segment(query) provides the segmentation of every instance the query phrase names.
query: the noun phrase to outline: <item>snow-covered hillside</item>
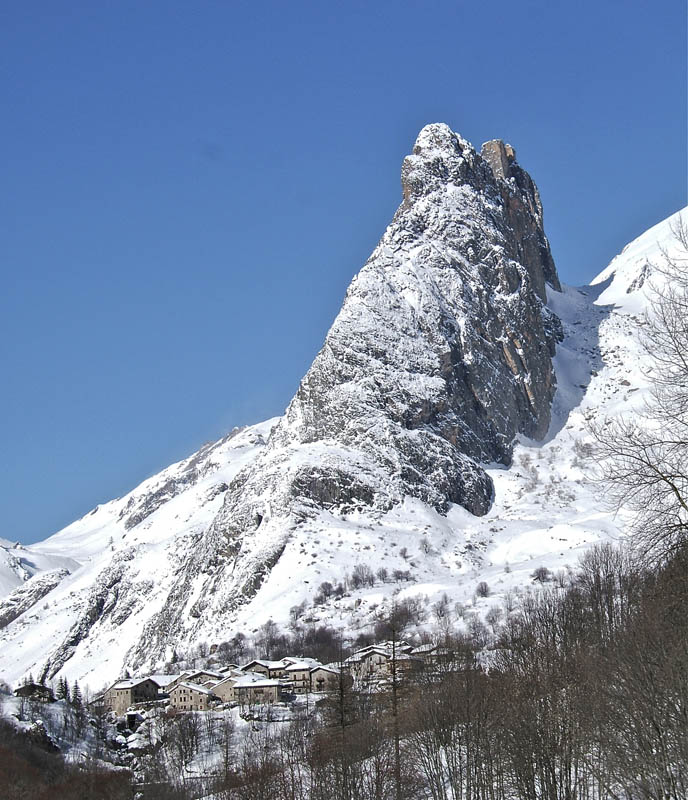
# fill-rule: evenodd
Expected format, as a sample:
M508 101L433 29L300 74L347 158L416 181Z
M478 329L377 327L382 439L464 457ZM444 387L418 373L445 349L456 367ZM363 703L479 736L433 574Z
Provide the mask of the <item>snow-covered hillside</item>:
M17 542L13 543L4 539L0 538L0 598L4 597L23 584L36 574L50 570L73 569L78 566L78 562L71 559L62 552L51 553L25 546Z
M0 678L13 682L29 668L38 674L49 657L55 665L69 662L68 675L81 676L93 685L101 683L100 664L106 679L119 672L122 658L140 634L143 623L165 603L169 581L216 513L229 481L259 453L277 419L234 431L215 443L206 445L192 456L163 470L123 497L93 509L89 514L41 543L7 552L20 555L24 564L33 565L24 582L8 583L0 604ZM100 635L89 637L90 621L101 620ZM48 574L58 579L49 593L43 591ZM13 616L17 606L26 606L30 602L18 619Z
M455 503L446 510L418 493L393 503L351 502L351 491L344 502L302 504L283 513L273 508L275 487L298 475L301 466L361 465L361 483L405 485L355 446L331 441L285 441L289 424L274 420L238 430L148 480L123 498L107 503L40 544L22 549L1 547L0 576L9 575L0 588L0 678L13 683L30 671L37 675L64 674L96 689L118 677L125 667L133 670L158 666L175 644L224 641L239 631L249 634L269 618L286 624L291 608L305 602L304 615L314 622L326 622L356 635L391 597L418 596L429 629L443 621L430 609L446 595L458 625L462 607L471 606L482 612L532 582L533 570L541 566L566 571L592 542L620 537L624 522L607 509L593 476L586 427L589 420L637 410L648 387L638 337L656 263L662 261L661 247L671 247L673 217L654 227L626 247L589 287L557 289L556 274L544 272L539 289L547 298L546 321L552 313L561 320L563 335L554 355L556 386L547 433L539 442L517 433L511 461L481 465L495 489L492 504L482 517ZM265 516L256 513L251 533L232 540L219 523L236 490L251 480L260 488ZM359 564L378 572L374 584L350 588L346 596L314 599L321 583L339 584ZM499 196L494 186L520 200L530 196L493 180L474 151L461 154L491 187L488 214L498 214ZM403 308L405 329L414 330L418 312ZM476 585L483 580L489 585L489 597L476 597ZM302 426L303 396L291 412ZM369 299L372 269L360 283ZM26 572L11 565L19 553ZM524 372L518 386L533 388ZM245 598L237 600L237 587L246 587ZM251 476L263 465L260 483ZM527 289L530 278L516 270ZM537 312L539 300L525 299ZM437 301L426 293L426 307ZM209 579L221 573L224 584ZM384 291L394 292L391 278ZM406 306L420 302L414 294ZM543 378L543 392L552 384ZM224 591L231 581L233 595Z

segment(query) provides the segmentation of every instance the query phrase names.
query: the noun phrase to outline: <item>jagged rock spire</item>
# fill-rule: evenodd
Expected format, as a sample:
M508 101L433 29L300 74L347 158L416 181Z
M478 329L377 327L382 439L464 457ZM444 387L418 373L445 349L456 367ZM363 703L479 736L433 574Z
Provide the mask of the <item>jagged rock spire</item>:
M482 155L443 123L425 126L402 165L402 203L371 257L350 285L341 310L262 459L240 478L217 524L236 531L300 500L317 508L359 504L385 508L412 494L442 511L455 502L480 515L490 506L492 486L479 462L509 462L514 438L518 432L537 438L546 433L555 385L551 359L558 330L557 321L543 306L546 284L560 288L542 223L542 210L537 189L527 173L516 163L514 149L498 141L486 143Z

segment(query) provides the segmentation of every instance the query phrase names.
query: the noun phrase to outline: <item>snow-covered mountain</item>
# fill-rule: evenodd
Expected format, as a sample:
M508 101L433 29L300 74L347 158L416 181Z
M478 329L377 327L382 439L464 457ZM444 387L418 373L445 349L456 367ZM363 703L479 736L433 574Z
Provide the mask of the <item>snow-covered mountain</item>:
M12 682L29 668L36 674L57 670L69 663L68 674L90 676L91 686L100 685L101 664L105 681L119 672L123 657L137 639L150 616L164 607L172 578L185 564L218 511L230 481L263 448L276 419L233 431L219 441L203 446L197 453L151 477L127 495L93 509L90 513L43 542L10 552L20 552L24 563L46 565L39 571L0 601L0 677ZM54 585L44 592L48 575Z
M27 547L18 542L13 543L4 539L0 538L0 598L4 597L22 585L35 575L48 571L65 569L76 569L80 563L62 554L47 554Z
M52 676L59 672L97 688L123 672L161 664L175 645L226 640L237 631L249 633L268 618L286 622L291 607L306 601L308 618L351 629L367 624L386 597L417 595L428 608L442 596L484 609L529 580L535 566L566 569L591 542L619 535L622 525L603 505L586 448L586 420L635 410L647 389L637 335L661 247L671 247L671 220L658 224L625 248L588 288L560 287L545 235L538 192L509 146L497 141L485 144L480 154L443 124L424 127L402 169L403 202L377 248L349 288L343 307L284 417L239 430L144 482L127 496L99 507L43 543L19 550L0 544L0 677L13 682L27 672ZM319 584L340 582L358 564L387 570L387 577L312 607ZM493 596L474 599L477 582L487 581Z

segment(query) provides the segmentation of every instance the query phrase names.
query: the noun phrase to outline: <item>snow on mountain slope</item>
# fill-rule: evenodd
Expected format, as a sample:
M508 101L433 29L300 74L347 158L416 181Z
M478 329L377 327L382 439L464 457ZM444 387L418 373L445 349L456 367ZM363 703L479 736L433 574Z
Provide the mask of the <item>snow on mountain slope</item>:
M305 602L303 618L342 627L350 636L372 622L391 597L417 596L428 629L443 622L430 609L446 595L455 620L465 606L480 613L529 583L535 567L566 570L592 542L620 536L624 524L603 505L587 447L586 420L635 410L647 388L638 338L653 268L671 237L668 220L632 242L589 287L560 289L547 254L536 190L513 160L513 150L498 143L484 151L484 159L445 128L430 133L451 149L446 166L434 149L412 162L406 176L412 212L404 205L390 230L404 241L390 255L384 238L366 275L348 296L356 306L375 300L375 314L400 326L398 336L417 358L417 370L400 376L404 392L374 410L373 448L335 435L285 437L285 430L301 430L322 385L341 420L374 397L367 375L394 383L395 360L374 349L374 336L362 350L342 346L341 332L358 311L348 311L321 353L322 381L306 380L285 424L274 420L235 432L151 478L125 497L106 504L28 551L79 562L69 573L50 573L0 602L0 619L10 620L0 632L0 677L13 683L27 673L76 678L96 689L118 677L125 667L133 671L159 667L174 646L224 641L239 631L249 634L270 617L285 625L291 608ZM413 398L439 401L436 433L449 419L433 370L460 340L474 343L462 350L483 360L497 357L478 314L468 335L460 326L464 299L484 304L499 301L503 307L490 317L493 334L511 321L502 309L512 307L516 318L553 326L539 329L544 338L554 338L556 314L563 334L555 353L556 391L548 407L554 383L546 370L550 353L544 342L529 342L527 354L512 327L500 342L499 369L487 362L482 374L499 376L500 391L513 391L518 403L484 394L489 409L516 414L510 422L498 421L496 429L517 438L489 441L495 462L478 466L494 489L492 503L477 517L460 505L439 503L426 474L405 480L400 472L410 451L399 451L398 473L377 456L386 429L391 442L406 398L422 417L429 408ZM475 271L447 242L479 243L470 228L478 220L489 228L490 243L481 257L490 258L496 273ZM338 583L358 565L383 570L372 585L350 587L344 597L314 599L322 582ZM407 256L407 238L432 229L444 244L440 260L429 268ZM251 532L227 538L225 520L249 482L252 500L245 508ZM438 183L454 170L468 179L469 218L447 215L464 213ZM329 368L354 371L346 386L352 406L345 412L327 382ZM439 326L453 314L457 325L436 338L432 327L422 328L440 307ZM505 383L499 370L518 356L536 366L515 370L513 383ZM379 485L395 502L376 503L364 490ZM439 306L443 280L454 295L454 310ZM300 493L297 505L275 489L295 485ZM520 220L524 240L509 239L510 221ZM466 385L480 397L485 385L475 374ZM460 291L447 278L446 263L460 273ZM327 348L333 345L346 355L343 363L334 364ZM480 580L490 584L490 597L474 597ZM331 482L345 464L349 482ZM480 294L500 274L505 283ZM535 407L525 398L539 385ZM405 484L422 490L398 496Z
M58 552L50 553L34 548L11 542L0 538L0 599L9 594L35 575L47 570L62 569L72 570L79 566L78 562L68 557L67 554Z
M251 603L236 610L229 631L225 622L209 615L200 634L212 643L240 630L249 633L269 618L286 625L289 609L306 599L308 620L341 626L351 637L374 622L376 613L390 597L419 597L427 609L426 627L437 625L430 610L446 593L450 609L457 603L484 614L491 605L499 605L507 595L532 584L532 572L539 566L566 572L592 543L621 538L624 521L607 509L593 476L586 422L597 417L633 412L640 404L649 384L642 371L643 355L638 342L639 309L647 306L649 283L626 292L638 271L634 242L614 262L614 272L590 286L548 292L548 305L561 319L565 335L554 358L557 380L550 427L543 443L520 436L511 467L494 464L487 471L495 486L495 499L487 514L478 518L456 504L445 517L419 499L409 498L385 513L371 514L369 510L324 511L294 527L282 554ZM338 584L358 564L387 569L386 583L377 578L375 586L349 591L346 597L312 605L313 597L322 581ZM661 248L671 244L670 219L642 237L648 263L661 263ZM488 598L475 598L476 585L486 580L492 593ZM604 291L609 302L600 301Z
M627 313L644 314L653 285L661 286L665 278L655 267L662 264L665 253L671 260L677 257L685 259L685 254L680 254L680 246L672 232L681 219L685 219L685 209L676 213L651 228L627 245L593 281L592 285L597 287L608 282L597 300L601 304L614 304Z
M0 620L8 618L29 599L33 600L19 617L0 629L0 677L12 681L28 670L27 663L37 675L48 657L54 665L70 660L70 673L98 686L103 681L92 674L99 664L111 664L105 679L119 671L123 655L140 634L142 624L165 603L167 583L217 511L230 480L259 453L277 420L273 420L233 431L218 442L204 446L195 455L163 470L123 497L103 505L40 544L20 550L28 561L42 564L44 569L64 566L54 589L43 595L40 585L56 573L41 572L14 588L14 592L0 601ZM95 619L100 622L99 638L87 637Z
M123 497L93 509L89 514L37 545L42 553L58 553L80 559L88 558L100 553L112 534L113 525L119 531L119 541L126 542L130 530L135 527L145 530L145 535L138 533L132 539L150 542L166 535L159 524L153 526L144 524L147 518L177 496L184 495L184 499L175 504L175 513L188 506L192 511L227 490L225 484L232 480L238 471L253 459L265 443L278 417L259 424L234 430L217 442L206 444L197 453L169 467L140 484L137 488Z

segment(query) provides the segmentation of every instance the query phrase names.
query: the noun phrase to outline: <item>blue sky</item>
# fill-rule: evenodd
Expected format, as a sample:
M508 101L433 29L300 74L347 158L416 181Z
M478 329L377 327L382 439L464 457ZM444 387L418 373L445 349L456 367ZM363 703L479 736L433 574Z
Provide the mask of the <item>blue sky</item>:
M372 250L400 201L400 164L424 123L444 121L477 146L491 137L509 140L542 191L546 227L560 274L568 283L585 283L629 240L686 203L686 13L684 0L649 2L386 2L160 2L32 2L4 4L0 30L2 183L0 198L0 358L2 363L0 493L0 537L28 542L42 538L234 426L281 414L319 347L352 278Z

